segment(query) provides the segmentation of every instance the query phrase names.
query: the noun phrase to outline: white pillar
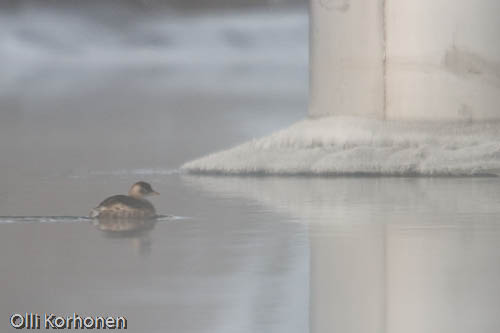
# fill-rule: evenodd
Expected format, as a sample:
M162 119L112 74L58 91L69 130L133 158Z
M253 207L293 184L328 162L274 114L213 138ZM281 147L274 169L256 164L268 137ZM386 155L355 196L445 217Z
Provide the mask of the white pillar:
M384 37L382 15L383 9L381 0L311 0L310 51L311 88L310 93L310 116L341 115L359 115L377 117L383 116L383 100L384 94L383 71L383 41Z
M500 44L497 39L500 28L500 0L409 0L405 1L387 0L311 0L311 102L309 112L311 116L338 115L357 115L390 119L500 119Z

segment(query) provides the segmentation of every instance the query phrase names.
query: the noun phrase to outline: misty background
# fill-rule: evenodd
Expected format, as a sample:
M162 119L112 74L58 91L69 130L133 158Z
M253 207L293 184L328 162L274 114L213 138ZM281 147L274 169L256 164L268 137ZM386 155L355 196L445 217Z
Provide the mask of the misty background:
M303 0L206 0L193 0L189 1L177 0L89 0L85 1L73 0L47 0L42 2L35 0L1 0L0 5L4 8L17 9L29 6L39 7L66 8L78 9L92 7L97 8L101 8L105 7L118 9L141 10L159 10L180 9L194 11L200 11L217 9L252 8L258 7L263 8L275 7L276 8L284 8L292 6L298 6L302 7L306 5L307 1Z
M43 1L0 1L0 58L3 64L0 77L0 149L2 156L0 182L10 195L25 182L33 183L45 177L68 177L115 170L148 169L175 169L185 162L208 153L226 148L284 127L306 115L308 87L308 15L306 1Z

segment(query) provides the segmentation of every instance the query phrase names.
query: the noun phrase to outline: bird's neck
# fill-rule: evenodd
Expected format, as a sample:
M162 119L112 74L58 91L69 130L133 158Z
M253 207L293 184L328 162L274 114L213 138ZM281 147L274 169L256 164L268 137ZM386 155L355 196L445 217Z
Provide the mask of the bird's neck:
M145 200L143 195L141 194L136 193L132 192L129 192L128 194L129 196L134 198L137 199L141 200Z

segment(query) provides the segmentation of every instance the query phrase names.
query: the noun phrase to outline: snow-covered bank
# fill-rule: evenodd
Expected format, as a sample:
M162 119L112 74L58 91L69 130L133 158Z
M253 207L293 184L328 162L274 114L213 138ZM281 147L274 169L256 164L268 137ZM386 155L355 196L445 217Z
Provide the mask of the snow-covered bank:
M374 175L397 176L463 176L496 175L500 172L500 122L472 122L468 123L452 122L430 122L386 121L353 117L328 117L317 119L306 119L269 136L240 145L234 148L207 156L185 164L181 168L192 173L228 174L311 175Z

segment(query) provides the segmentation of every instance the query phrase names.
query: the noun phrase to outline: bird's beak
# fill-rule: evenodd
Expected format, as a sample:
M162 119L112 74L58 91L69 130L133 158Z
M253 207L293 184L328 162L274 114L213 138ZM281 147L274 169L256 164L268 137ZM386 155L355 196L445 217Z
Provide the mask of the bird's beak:
M160 193L155 191L151 192L151 195L160 195Z

